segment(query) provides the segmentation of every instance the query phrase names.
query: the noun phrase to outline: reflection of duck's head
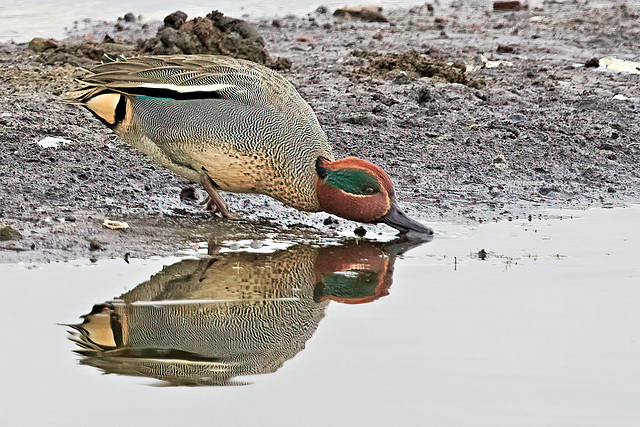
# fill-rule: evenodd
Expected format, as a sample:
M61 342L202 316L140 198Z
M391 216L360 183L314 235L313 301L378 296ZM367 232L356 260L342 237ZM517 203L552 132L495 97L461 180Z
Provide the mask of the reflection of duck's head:
M320 247L314 268L317 280L314 294L317 301L330 300L344 303L355 304L371 302L388 294L392 282L392 278L394 258L389 256L377 246L367 241L358 242L352 241L340 246Z
M342 245L322 247L302 245L268 254L232 252L199 259L184 260L167 267L116 300L95 306L80 325L72 325L72 338L82 349L77 351L85 357L80 362L97 367L106 372L157 378L174 385L217 385L240 384L233 379L240 376L274 372L286 361L301 351L316 329L330 300L348 303L361 303L373 301L387 294L392 282L393 261L397 252L383 250L385 245L363 241L351 241Z

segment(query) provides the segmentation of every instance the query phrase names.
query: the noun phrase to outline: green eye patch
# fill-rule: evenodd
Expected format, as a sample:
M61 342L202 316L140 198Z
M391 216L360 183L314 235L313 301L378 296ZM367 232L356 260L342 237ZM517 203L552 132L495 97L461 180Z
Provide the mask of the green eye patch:
M360 169L351 169L346 169L333 170L326 169L327 177L325 183L332 186L340 189L348 193L356 195L369 195L381 192L380 191L380 184L375 176L368 172Z

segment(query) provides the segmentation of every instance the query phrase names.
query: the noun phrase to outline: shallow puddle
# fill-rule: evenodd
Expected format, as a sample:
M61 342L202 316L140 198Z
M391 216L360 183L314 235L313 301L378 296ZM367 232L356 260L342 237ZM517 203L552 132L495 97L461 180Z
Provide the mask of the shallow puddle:
M81 420L100 425L112 424L116 419L136 423L202 422L241 425L271 420L278 425L328 425L466 424L539 425L632 425L640 416L640 281L638 207L623 209L551 212L544 219L536 218L474 226L435 224L439 233L430 243L350 241L329 246L295 244L276 247L270 252L232 243L187 258L86 262L39 265L0 265L3 296L0 306L5 342L0 371L3 385L0 407L8 424L77 424Z

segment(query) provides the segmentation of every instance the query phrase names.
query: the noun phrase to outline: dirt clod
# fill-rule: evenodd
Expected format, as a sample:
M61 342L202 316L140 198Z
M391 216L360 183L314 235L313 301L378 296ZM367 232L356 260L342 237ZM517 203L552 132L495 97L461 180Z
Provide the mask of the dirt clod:
M355 19L370 22L389 22L388 18L382 14L382 7L372 6L360 6L358 7L347 7L336 9L333 14L333 16L346 19Z
M204 17L197 17L188 21L185 12L177 11L165 17L164 26L158 30L157 35L139 44L138 50L147 54L161 55L182 54L207 54L226 55L249 60L283 70L288 62L277 58L271 58L265 49L265 42L255 26L243 20L228 17L219 11L215 10Z
M8 225L3 225L5 226L0 226L0 241L5 241L18 240L22 239L22 235L16 230Z
M56 48L58 45L55 40L51 39L46 39L39 37L35 37L29 42L28 47L33 51L37 53L45 52L45 51Z
M458 62L449 63L442 59L429 57L414 50L402 53L392 53L382 54L375 52L355 51L351 54L357 57L370 59L369 65L358 70L355 75L370 76L395 80L405 75L410 78L427 77L439 82L458 83L480 89L486 85L481 79L467 77L465 73L465 65Z

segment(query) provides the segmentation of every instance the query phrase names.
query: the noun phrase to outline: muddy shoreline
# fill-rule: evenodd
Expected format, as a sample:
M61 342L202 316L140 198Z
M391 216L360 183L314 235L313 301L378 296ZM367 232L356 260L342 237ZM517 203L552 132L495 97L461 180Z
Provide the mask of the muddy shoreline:
M260 33L270 56L290 59L292 68L282 71L314 109L338 156L355 155L377 163L393 177L400 202L408 213L428 224L446 221L490 221L538 215L548 208L580 208L623 205L640 202L640 75L596 66L602 57L638 62L640 10L616 4L602 8L549 3L542 9L504 13L458 8L430 10L426 7L383 11L389 22L367 22L337 18L321 9L307 15L249 20ZM0 44L0 224L18 231L22 238L0 241L0 262L45 262L84 258L143 257L174 254L212 237L219 241L245 239L259 241L269 237L310 241L351 233L359 224L330 219L328 214L304 214L261 196L224 194L231 208L240 214L241 220L212 219L196 201L179 197L183 189L191 184L156 165L124 143L82 109L57 102L94 59L84 55L49 61L23 44ZM135 20L95 24L93 36L74 35L70 40L102 41L107 33L125 50L134 48L136 40L153 37L160 24ZM451 83L446 75L422 75L424 59L458 69L468 81ZM129 223L128 231L107 230L101 226L105 218ZM382 226L367 226L369 239L390 232ZM392 57L413 50L418 54L415 59Z

